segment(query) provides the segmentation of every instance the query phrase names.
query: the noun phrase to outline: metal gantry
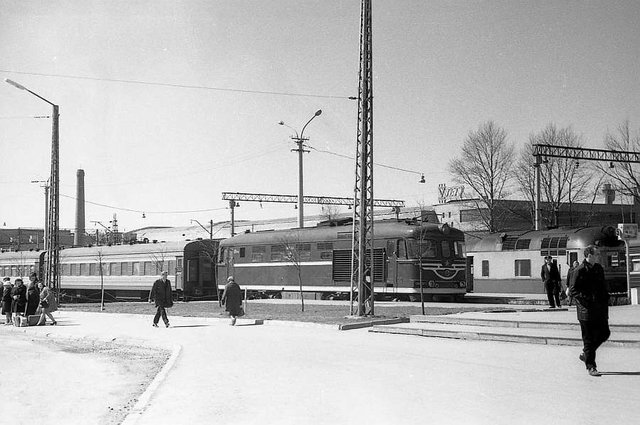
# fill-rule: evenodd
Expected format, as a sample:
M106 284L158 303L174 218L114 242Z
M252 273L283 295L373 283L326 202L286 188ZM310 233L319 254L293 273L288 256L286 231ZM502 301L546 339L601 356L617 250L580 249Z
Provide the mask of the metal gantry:
M540 230L540 166L543 162L543 158L548 157L596 161L627 163L640 163L640 153L629 151L621 151L598 149L576 147L560 146L545 144L534 144L533 149L536 185L535 208L535 230Z
M370 268L374 267L373 254L374 228L373 223L373 120L373 89L372 66L372 0L361 0L360 64L359 73L358 116L354 196L353 229L351 271L351 294L350 298L351 314L360 316L369 315L374 315L374 300L375 294L373 281L375 274ZM357 308L355 308L356 294L357 292Z
M235 228L235 217L234 210L238 205L237 201L261 202L280 203L298 203L298 196L294 195L267 194L263 193L223 192L222 192L222 200L229 200L229 205L231 212L231 231L233 236ZM354 198L317 196L304 196L304 203L309 204L332 205L346 205L350 207L354 205ZM381 199L373 201L373 205L377 207L386 207L399 208L405 206L405 202L401 200L389 200Z

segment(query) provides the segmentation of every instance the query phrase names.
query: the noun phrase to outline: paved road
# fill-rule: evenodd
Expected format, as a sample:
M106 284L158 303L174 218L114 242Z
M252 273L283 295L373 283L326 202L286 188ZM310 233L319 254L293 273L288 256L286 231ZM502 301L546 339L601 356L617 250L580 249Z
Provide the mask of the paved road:
M577 357L579 350L573 347L422 338L398 335L372 334L366 330L338 331L333 327L306 325L229 326L227 320L172 317L172 328L151 328L148 316L96 313L60 312L60 327L25 328L28 333L48 333L57 338L112 338L181 348L171 368L163 373L156 389L127 419L126 424L354 424L520 424L543 423L566 424L634 424L640 415L637 395L640 390L640 350L604 347L599 354L598 363L604 377L589 377Z

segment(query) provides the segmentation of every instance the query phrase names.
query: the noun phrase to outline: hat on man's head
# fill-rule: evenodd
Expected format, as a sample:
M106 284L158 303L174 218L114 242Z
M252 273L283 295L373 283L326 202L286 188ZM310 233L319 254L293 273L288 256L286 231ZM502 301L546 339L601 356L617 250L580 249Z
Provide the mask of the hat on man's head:
M230 282L234 281L234 277L233 276L229 276L227 279L228 282Z
M10 281L11 280L6 280L3 282L3 286L6 287L11 287L12 285Z
M544 258L545 260L549 259L547 260L552 260L553 258L552 256L548 255L549 256L545 256Z

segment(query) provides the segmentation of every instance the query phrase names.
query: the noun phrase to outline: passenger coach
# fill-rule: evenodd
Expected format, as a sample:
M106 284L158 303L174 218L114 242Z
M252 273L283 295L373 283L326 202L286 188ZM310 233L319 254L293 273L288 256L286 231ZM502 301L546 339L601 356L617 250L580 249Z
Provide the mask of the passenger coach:
M302 290L315 298L348 298L350 291L352 230L351 220L324 222L313 228L267 231L241 234L221 242L218 263L218 279L221 283L232 274L238 283L255 295L274 297L280 297L284 294L299 292L298 272L302 283ZM374 223L374 256L373 279L376 295L392 298L417 300L420 296L420 281L427 299L437 295L461 297L466 293L464 243L463 233L444 224L425 223L421 225L416 221L385 220Z
M617 239L616 228L610 226L605 227L563 228L549 230L499 233L490 234L469 248L468 256L472 269L474 292L485 293L545 293L540 275L545 256L551 255L557 264L565 287L568 269L574 261L582 262L584 248L589 245L599 246L597 261L603 266L610 293L619 294L626 292L626 262L624 242Z
M218 241L204 240L188 242L166 242L128 245L101 246L82 248L68 248L60 251L60 285L62 296L67 299L100 299L102 281L107 299L147 299L152 285L162 271L168 271L175 297L187 300L196 299L215 298L218 294L214 268Z

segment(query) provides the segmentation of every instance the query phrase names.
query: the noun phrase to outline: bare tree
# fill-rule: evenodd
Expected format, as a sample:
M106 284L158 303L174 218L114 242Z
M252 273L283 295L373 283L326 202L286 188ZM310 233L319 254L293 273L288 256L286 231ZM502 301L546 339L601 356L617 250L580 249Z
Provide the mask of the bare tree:
M339 206L331 204L321 205L321 215L323 219L330 221L337 219L340 213L340 209Z
M101 295L101 299L100 310L104 312L104 269L103 267L107 265L103 263L103 261L104 255L101 249L98 249L96 256L96 258L98 262L98 270L100 278Z
M502 220L496 207L498 202L506 197L512 175L511 173L514 156L514 147L507 142L507 133L492 121L488 121L480 125L477 131L470 131L464 142L460 156L450 161L449 170L453 175L456 182L466 184L477 194L480 199L477 205L483 223L490 232L498 231Z
M301 303L301 311L304 312L304 297L302 275L302 261L307 260L311 253L310 244L301 243L298 232L290 232L281 238L280 242L283 253L283 257L295 269L299 286L299 292Z
M596 167L610 179L613 187L616 191L622 195L632 197L635 202L640 202L640 194L638 190L640 186L640 164L624 163L609 164L597 163ZM640 130L632 131L629 120L625 120L618 127L616 132L608 132L605 137L604 142L606 149L619 151L640 152Z
M580 163L574 159L564 158L545 158L540 167L541 194L540 199L544 206L541 217L547 226L558 226L560 207L568 203L570 224L573 225L572 204L584 201L592 195L594 188L591 180L594 170L593 166L586 162ZM550 123L538 133L531 134L527 143L520 152L520 157L515 167L515 177L521 192L530 205L531 217L532 224L534 224L535 216L535 172L534 145L541 144L569 147L582 147L582 138L569 127L558 129L555 124Z

